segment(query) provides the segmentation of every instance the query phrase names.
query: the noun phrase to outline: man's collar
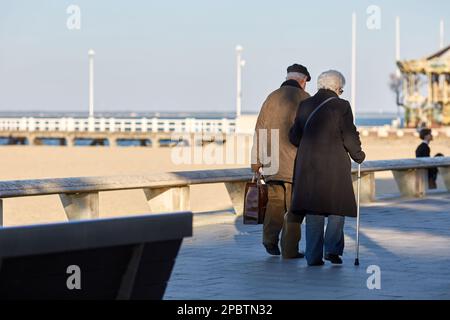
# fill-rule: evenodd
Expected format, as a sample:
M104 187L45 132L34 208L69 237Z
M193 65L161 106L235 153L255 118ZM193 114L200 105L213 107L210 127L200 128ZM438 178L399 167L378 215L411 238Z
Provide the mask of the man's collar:
M422 140L422 143L424 143L428 145L429 145L429 142L425 140Z
M282 83L281 87L288 86L296 87L300 89L302 89L298 82L296 80L292 80L292 79L290 80L286 80L286 81Z

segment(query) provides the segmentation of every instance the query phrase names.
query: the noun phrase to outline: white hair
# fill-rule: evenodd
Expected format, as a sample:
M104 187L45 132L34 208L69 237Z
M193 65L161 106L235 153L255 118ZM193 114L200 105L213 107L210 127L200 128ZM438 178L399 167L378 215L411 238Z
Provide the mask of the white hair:
M289 72L288 74L287 72L286 80L306 80L307 78L307 76L302 73L296 72Z
M339 93L339 90L343 88L345 85L345 79L343 75L338 71L334 70L328 70L319 75L317 85L318 89L327 89L337 92L335 93Z

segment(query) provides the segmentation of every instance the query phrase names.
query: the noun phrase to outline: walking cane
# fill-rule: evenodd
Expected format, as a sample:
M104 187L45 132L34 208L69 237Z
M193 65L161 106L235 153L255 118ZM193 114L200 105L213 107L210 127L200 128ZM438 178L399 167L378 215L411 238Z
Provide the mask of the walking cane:
M357 217L356 236L356 255L354 264L355 266L359 266L359 238L360 218L360 197L361 177L361 164L358 164L357 186Z

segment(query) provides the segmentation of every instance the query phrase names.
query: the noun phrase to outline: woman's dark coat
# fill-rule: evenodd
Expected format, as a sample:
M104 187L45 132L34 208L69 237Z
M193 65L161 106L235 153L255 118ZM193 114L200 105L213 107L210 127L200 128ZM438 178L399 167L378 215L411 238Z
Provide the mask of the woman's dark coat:
M351 158L360 164L365 160L365 155L361 148L361 143L358 132L354 124L352 109L348 101L338 98L337 94L330 90L321 89L313 96L305 100L300 104L294 124L290 131L290 142L298 147L294 175L294 180L291 209L294 214L317 214L356 217L356 204L351 175ZM331 97L336 97L324 105L313 115L305 131L305 124L310 114L324 101Z

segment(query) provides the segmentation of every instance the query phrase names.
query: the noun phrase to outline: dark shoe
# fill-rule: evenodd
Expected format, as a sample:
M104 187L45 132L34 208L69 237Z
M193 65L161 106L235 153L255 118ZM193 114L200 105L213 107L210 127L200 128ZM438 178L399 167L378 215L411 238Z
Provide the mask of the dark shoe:
M308 266L322 266L324 265L324 261L322 260L319 261L314 263L308 263Z
M291 257L287 257L283 256L284 259L301 259L305 257L304 253L300 252L296 252L298 253L296 255Z
M279 249L277 245L272 246L264 245L265 248L268 254L269 253L271 255L277 256L281 255L280 249Z
M333 264L342 264L343 262L339 255L333 254L326 254L325 256L325 260L327 260L331 262Z

